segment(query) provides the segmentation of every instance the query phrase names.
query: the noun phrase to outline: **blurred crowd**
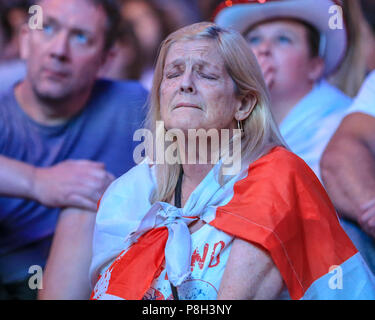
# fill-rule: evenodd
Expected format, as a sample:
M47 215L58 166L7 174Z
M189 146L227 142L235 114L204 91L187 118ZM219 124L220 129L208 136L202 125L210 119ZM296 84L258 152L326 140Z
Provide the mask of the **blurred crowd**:
M103 68L99 76L114 79L136 79L141 81L147 89L151 88L152 71L160 43L167 35L183 26L196 22L210 20L215 7L219 4L220 0L207 0L203 1L191 0L118 0L121 5L122 25L120 38L115 47L113 58ZM1 90L12 84L23 77L25 73L23 65L20 60L19 45L18 41L20 28L30 17L29 8L35 2L31 0L0 0L0 75L3 86Z
M200 21L211 21L215 10L222 1L218 0L118 0L121 5L122 25L120 37L116 44L113 56L102 69L99 76L114 79L138 79L147 89L151 89L152 71L161 41L170 33L184 26ZM345 59L335 74L331 76L330 81L350 97L355 97L367 73L375 68L375 58L373 54L375 47L374 33L370 30L374 27L374 4L370 1L355 0L355 1L342 0L342 5L350 42ZM25 72L19 51L19 34L20 28L30 17L29 8L35 2L31 0L0 0L0 76L3 90L24 76Z

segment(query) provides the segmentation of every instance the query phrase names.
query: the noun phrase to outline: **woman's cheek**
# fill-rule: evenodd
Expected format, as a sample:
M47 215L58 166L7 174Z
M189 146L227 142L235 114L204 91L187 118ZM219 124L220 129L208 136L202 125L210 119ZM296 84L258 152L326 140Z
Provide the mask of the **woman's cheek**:
M160 88L160 100L161 108L165 107L164 105L168 103L169 91L171 91L167 89L169 89L169 86L165 84L162 84Z

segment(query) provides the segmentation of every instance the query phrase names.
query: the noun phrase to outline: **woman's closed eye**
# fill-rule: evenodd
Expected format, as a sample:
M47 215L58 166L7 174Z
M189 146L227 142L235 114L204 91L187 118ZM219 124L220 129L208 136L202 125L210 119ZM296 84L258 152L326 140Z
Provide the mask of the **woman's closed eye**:
M179 72L173 72L171 73L167 73L166 76L167 79L172 79L177 77L181 75L181 73Z
M217 76L208 74L207 73L199 72L199 75L203 78L210 80L217 80L218 78Z

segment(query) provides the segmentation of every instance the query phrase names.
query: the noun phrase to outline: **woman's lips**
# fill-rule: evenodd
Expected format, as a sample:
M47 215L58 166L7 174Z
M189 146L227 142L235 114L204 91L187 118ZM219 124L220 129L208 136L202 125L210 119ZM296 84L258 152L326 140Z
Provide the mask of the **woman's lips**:
M202 110L203 109L199 106L194 104L188 103L180 103L176 105L173 109L184 108L191 108L198 109Z

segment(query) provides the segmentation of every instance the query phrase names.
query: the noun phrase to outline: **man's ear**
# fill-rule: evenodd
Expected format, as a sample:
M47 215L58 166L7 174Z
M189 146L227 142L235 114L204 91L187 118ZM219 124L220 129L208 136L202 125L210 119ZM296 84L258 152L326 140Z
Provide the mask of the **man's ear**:
M248 94L248 95L242 98L241 103L240 103L235 115L235 119L240 121L245 119L249 117L251 113L257 104L258 101L255 95L251 94Z
M21 26L19 36L19 42L20 58L24 60L27 60L29 56L30 52L30 43L29 39L31 31L27 23L26 23Z
M101 64L102 66L103 67L111 61L116 56L119 49L117 44L115 44L105 52L104 53L103 55Z
M325 65L324 61L322 57L315 57L311 59L310 64L310 70L308 74L308 79L313 83L317 81L323 76Z
M111 68L111 63L114 58L117 54L117 46L112 46L112 47L104 52L103 52L100 63L101 63L97 72L97 77L106 77L106 75Z

